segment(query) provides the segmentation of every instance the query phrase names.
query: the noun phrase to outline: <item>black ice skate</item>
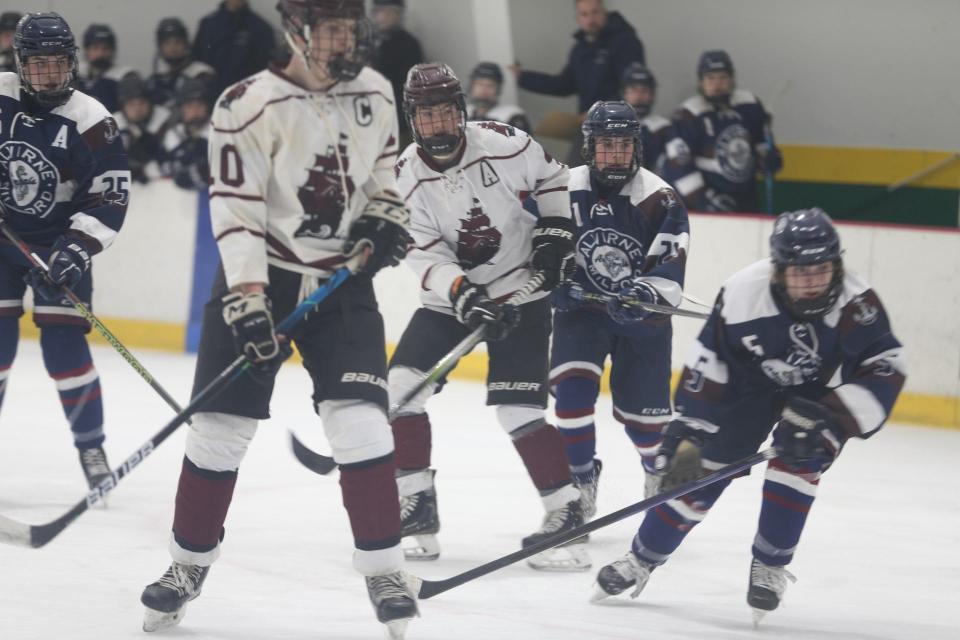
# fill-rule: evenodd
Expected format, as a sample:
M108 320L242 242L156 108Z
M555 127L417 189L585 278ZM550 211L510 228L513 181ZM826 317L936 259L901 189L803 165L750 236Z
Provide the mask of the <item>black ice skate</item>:
M413 537L415 544L404 548L404 554L407 560L416 561L426 561L435 560L439 557L440 549L436 536L440 529L436 491L433 482L436 471L429 469L412 475L417 476L423 475L420 481L427 481L429 486L410 495L400 497L401 523L401 537ZM401 485L413 476L406 476L399 479Z
M758 626L763 617L770 611L777 609L787 586L787 580L795 582L796 578L784 567L767 565L754 557L751 566L747 601L753 611L754 625Z
M584 522L590 521L597 511L597 498L599 478L602 468L602 462L598 459L594 459L592 468L588 471L584 473L576 473L572 474L573 483L580 490L580 503Z
M597 602L607 597L618 595L631 587L635 587L634 591L630 594L631 598L636 598L644 588L655 566L639 559L631 550L621 558L603 567L597 575L596 583L598 588L590 601Z
M161 578L146 587L141 596L141 601L146 607L143 625L143 631L152 632L171 627L179 623L185 615L187 603L200 595L201 588L210 568L173 562Z
M412 618L418 615L416 602L406 576L401 570L389 574L365 578L369 596L379 621L387 625L391 640L402 640L405 634L406 626Z
M97 487L100 483L111 475L111 470L107 461L106 455L102 446L98 446L79 450L79 458L82 469L90 489Z
M585 547L586 537L581 537L565 544L540 553L528 559L527 564L534 569L548 571L585 571L590 569L591 563ZM567 503L557 509L547 512L540 530L522 539L522 546L525 548L541 542L554 535L568 531L583 524L584 520L581 503L579 499Z

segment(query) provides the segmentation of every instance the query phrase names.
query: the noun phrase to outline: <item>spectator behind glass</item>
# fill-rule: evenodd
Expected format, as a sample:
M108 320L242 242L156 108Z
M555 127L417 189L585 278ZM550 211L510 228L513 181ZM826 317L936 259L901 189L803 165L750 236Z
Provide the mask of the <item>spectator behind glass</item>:
M754 93L736 88L732 59L725 50L709 50L701 55L698 65L699 93L683 102L673 117L674 125L686 148L682 151L689 157L687 173L675 182L689 208L704 211L759 211L756 180L758 172L778 172L783 164L780 152L774 144L770 127L771 117Z
M570 51L566 65L558 75L523 70L518 64L509 67L516 77L520 87L531 92L557 96L578 95L578 110L582 119L591 105L598 101L620 100L621 80L624 71L631 62L645 63L644 48L634 28L617 12L607 12L601 0L576 0L574 4L578 29L573 35L576 42ZM583 134L578 133L569 157L571 166L579 166L582 162L580 155Z
M111 114L120 108L117 92L119 83L125 76L136 72L130 67L118 67L114 65L117 49L116 35L110 26L105 24L91 24L83 34L83 59L79 65L79 84L81 91L97 99Z
M491 62L481 62L471 72L468 93L467 115L469 120L491 120L507 124L528 133L532 132L531 127L525 112L517 105L499 103L504 77L498 64Z
M376 46L377 52L373 67L389 80L393 88L401 139L400 149L403 150L412 140L402 108L403 88L409 68L424 61L423 51L417 38L404 29L402 24L404 7L404 0L374 0L373 13L373 20L376 30Z
M15 72L16 70L13 54L13 38L17 24L23 15L16 12L5 12L0 15L0 72Z
M121 108L114 116L123 142L127 152L132 178L135 182L144 183L162 176L160 165L163 155L161 142L165 134L171 115L170 111L162 105L154 105L151 101L147 85L139 74L133 73L123 78L118 87L118 98Z
M176 95L176 111L174 115L176 123L168 130L163 140L163 146L165 158L165 172L181 188L198 190L207 188L209 181L208 146L210 123L209 97L206 83L197 79L189 79L182 83Z
M215 73L212 67L205 63L193 60L191 56L188 30L180 18L170 17L159 21L156 32L157 51L154 58L153 71L147 82L154 102L171 108L175 106L176 92L187 79L198 79L212 85Z
M227 87L266 68L274 51L275 40L273 32L268 23L249 8L247 0L223 0L216 11L208 15L201 20L192 50L193 58L212 67L216 73L210 94L216 98Z

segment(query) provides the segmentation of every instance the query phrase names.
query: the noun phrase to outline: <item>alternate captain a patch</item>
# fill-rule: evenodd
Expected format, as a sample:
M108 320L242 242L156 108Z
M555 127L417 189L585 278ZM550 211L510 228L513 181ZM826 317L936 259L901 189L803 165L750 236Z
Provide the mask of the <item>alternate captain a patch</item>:
M56 192L60 181L59 170L41 151L28 143L16 140L9 140L0 145L0 198L6 208L23 214L44 218L53 210L56 204Z
M636 267L638 273L643 263L645 253L642 246L635 238L611 228L595 228L583 233L577 244L578 253L584 260L585 271L592 284L605 293L612 295L617 294L623 281L632 276Z

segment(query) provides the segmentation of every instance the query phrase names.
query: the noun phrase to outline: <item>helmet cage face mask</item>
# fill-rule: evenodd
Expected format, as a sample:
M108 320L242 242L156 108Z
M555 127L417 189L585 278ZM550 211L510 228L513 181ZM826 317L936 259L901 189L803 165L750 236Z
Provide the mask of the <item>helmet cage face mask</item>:
M54 108L67 102L73 94L73 84L78 78L77 49L73 35L65 21L56 13L34 13L23 17L18 24L13 43L15 65L23 92L39 106L46 109Z
M778 299L791 315L798 319L812 319L820 317L829 312L838 300L843 289L844 273L840 240L828 215L819 208L783 213L776 220L770 241L771 257L775 270L771 287ZM830 281L821 293L812 297L793 298L789 294L786 281L786 269L791 266L814 266L828 263L833 264L833 273Z
M590 171L591 177L600 184L609 187L618 187L630 181L642 166L642 141L641 136L642 126L633 107L622 101L596 103L588 112L587 117L582 127L584 141L581 154ZM602 138L625 138L633 141L633 152L628 166L608 166L601 168L597 162L598 158L597 139Z
M369 61L373 48L373 27L362 11L357 11L351 2L335 2L319 0L287 0L278 4L285 33L285 38L292 51L302 59L310 70L316 74L318 70L322 70L321 75L336 81L348 81L356 78ZM302 39L302 44L298 44L297 38Z
M417 144L430 155L436 157L448 156L454 153L465 135L466 109L462 95L458 98L445 98L434 101L428 99L417 101L407 113L410 129ZM433 132L444 129L451 111L456 114L455 134L448 131L426 135L422 133L428 126ZM430 111L429 116L424 112ZM447 110L442 108L448 106Z

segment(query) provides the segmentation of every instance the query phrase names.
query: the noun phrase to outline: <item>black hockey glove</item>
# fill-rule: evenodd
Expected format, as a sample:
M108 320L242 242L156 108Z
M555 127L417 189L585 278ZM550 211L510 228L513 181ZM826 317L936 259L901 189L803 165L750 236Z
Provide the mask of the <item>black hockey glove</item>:
M343 246L342 253L349 258L369 247L371 252L359 272L372 276L382 268L397 265L405 256L411 239L407 231L410 216L409 211L401 199L390 194L382 193L370 199L361 216L353 222L349 230L348 237Z
M798 397L794 397L788 400L782 412L780 420L773 432L773 443L779 457L787 464L795 467L819 460L823 462L823 468L829 466L837 456L847 437L835 413L821 403Z
M550 291L573 276L576 269L574 238L574 222L568 218L552 216L539 218L532 237L533 250L531 264L534 270L543 274L544 280L541 290Z
M247 358L259 373L271 375L277 371L284 360L293 353L287 341L279 341L276 334L271 312L271 302L264 293L248 293L232 292L222 298L224 320L232 332L237 352Z
M451 299L457 319L472 330L483 325L485 329L485 338L490 341L497 341L506 337L517 325L520 319L520 311L513 304L499 304L490 299L484 286L472 283L465 277L460 277L451 288Z
M67 236L62 236L57 239L52 248L48 264L48 277L40 267L33 269L27 273L24 279L39 295L49 300L57 299L62 295L61 285L71 289L79 283L85 273L90 269L91 263L89 253L82 241L76 238Z
M717 429L708 423L694 422L680 418L671 421L664 429L662 441L654 460L655 473L662 476L660 491L667 491L679 485L695 480L704 474L701 461L701 449L709 435Z

